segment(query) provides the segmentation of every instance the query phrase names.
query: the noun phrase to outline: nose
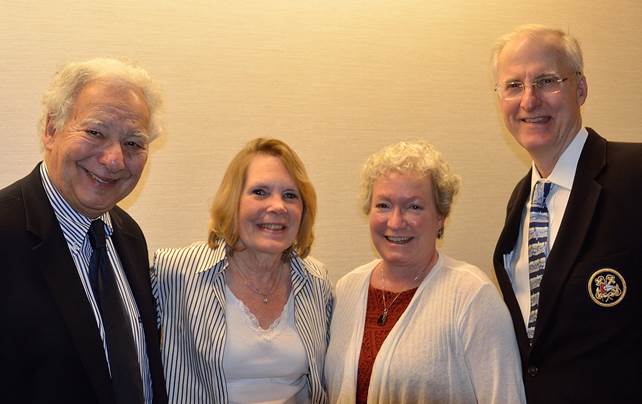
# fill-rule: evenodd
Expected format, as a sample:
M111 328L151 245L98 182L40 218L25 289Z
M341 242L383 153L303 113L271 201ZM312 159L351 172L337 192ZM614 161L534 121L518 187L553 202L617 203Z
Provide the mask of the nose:
M394 229L400 229L404 227L405 225L405 219L403 215L403 212L398 208L394 208L390 214L390 215L388 219L388 227Z
M281 196L279 195L275 195L270 198L269 205L267 209L268 213L279 214L283 214L287 213L287 208Z
M99 162L103 165L108 168L109 171L114 172L121 170L125 167L124 162L124 156L121 144L118 142L111 142L107 144L101 152L99 158Z
M520 106L523 110L528 111L533 110L541 104L541 100L540 96L534 86L530 85L524 86L524 89L520 101Z

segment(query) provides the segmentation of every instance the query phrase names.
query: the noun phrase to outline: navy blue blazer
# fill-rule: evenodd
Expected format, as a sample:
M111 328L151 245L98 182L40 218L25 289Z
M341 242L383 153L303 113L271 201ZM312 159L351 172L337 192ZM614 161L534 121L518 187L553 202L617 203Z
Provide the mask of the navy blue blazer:
M528 403L619 403L640 402L642 382L642 272L642 144L608 142L589 127L589 135L580 156L570 196L555 243L549 254L541 285L537 322L532 347L529 343L523 318L504 264L504 255L513 251L517 239L523 210L530 193L531 172L517 184L508 202L506 220L494 253L494 268L502 294L511 314L521 354Z
M114 402L110 378L101 340L94 316L58 222L42 185L38 165L29 175L0 191L0 328L0 401L9 403L92 403L109 404ZM155 404L167 403L149 274L148 254L144 236L135 221L120 208L116 207L110 211L114 229L113 240L140 313L145 334Z

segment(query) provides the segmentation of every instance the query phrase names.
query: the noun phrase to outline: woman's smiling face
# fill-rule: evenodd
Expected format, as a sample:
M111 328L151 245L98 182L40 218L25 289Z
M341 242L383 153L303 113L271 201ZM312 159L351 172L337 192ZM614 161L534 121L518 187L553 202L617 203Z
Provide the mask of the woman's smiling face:
M414 267L427 265L431 260L435 252L437 235L443 224L444 220L437 210L432 188L432 181L430 177L411 172L390 172L377 179L373 185L371 207L369 215L369 223L373 244L386 264L397 267Z
M295 182L288 172L280 158L271 155L258 153L252 160L248 168L246 179L239 204L239 236L243 247L256 254L273 256L280 255L293 244L298 234L303 212L303 204L301 196Z

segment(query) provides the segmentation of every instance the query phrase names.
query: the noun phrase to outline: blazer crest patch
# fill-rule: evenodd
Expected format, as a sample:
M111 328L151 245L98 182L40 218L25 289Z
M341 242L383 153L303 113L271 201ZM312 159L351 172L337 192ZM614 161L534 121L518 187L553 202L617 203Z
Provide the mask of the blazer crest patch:
M588 284L588 293L592 300L598 305L602 307L612 307L620 303L626 294L627 288L626 281L620 273L614 269L610 268L602 268L594 272L589 279Z

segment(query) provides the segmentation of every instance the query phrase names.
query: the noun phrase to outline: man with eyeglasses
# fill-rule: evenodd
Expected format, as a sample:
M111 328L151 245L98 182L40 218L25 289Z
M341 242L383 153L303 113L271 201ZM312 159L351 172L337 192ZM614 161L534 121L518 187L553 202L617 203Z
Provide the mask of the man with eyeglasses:
M498 40L492 57L499 105L507 129L532 158L532 169L516 186L509 200L506 220L494 253L494 267L503 296L511 314L521 354L528 403L611 402L640 402L642 382L642 328L638 324L642 316L642 144L608 142L590 128L583 128L580 109L587 97L587 81L583 73L582 53L577 40L562 31L535 25L520 26Z

